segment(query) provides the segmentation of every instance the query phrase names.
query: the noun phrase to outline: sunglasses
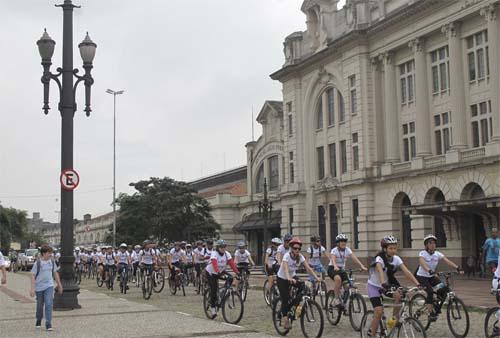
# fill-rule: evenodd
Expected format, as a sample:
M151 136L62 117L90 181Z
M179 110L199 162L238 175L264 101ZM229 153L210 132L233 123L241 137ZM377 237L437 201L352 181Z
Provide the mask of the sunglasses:
M302 248L300 247L292 247L293 250L299 250Z

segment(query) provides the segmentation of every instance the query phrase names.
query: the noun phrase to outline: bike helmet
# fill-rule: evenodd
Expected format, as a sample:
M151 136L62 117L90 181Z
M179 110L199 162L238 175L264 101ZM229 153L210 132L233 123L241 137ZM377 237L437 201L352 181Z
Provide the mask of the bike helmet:
M140 245L136 245L135 244L134 249L141 249L141 246Z
M150 240L145 240L143 243L144 246L148 245L152 243Z
M429 234L424 237L424 245L427 245L430 240L433 240L437 242L437 237L432 234Z
M120 248L127 248L127 244L125 243L121 243L120 246Z
M298 245L302 246L302 243L299 237L293 237L290 241L289 245L292 246L295 244L300 244Z
M218 240L217 240L215 244L216 247L220 247L224 246L224 247L226 246L226 242L222 239Z
M317 241L318 240L320 240L319 236L311 236L310 239L311 243L313 243Z
M214 242L212 241L214 240L208 239L206 241L207 246L208 245L213 245Z
M346 242L348 241L348 237L344 234L343 235L342 233L337 235L335 241L336 239L336 243L338 243L342 241L346 241Z
M282 244L282 240L281 239L276 237L277 238L273 238L271 241L271 243L277 244L278 245Z
M246 247L246 243L243 241L241 241L237 243L237 247L239 248L243 248Z
M381 247L384 248L391 244L397 244L398 242L398 241L394 236L390 235L389 236L385 236L381 241Z
M284 242L289 241L291 241L293 238L294 237L290 234L285 234L283 238L283 240Z
M193 246L191 244L187 243L186 246L187 248L191 248Z
M80 249L81 248L77 247L76 246L75 251L80 251Z

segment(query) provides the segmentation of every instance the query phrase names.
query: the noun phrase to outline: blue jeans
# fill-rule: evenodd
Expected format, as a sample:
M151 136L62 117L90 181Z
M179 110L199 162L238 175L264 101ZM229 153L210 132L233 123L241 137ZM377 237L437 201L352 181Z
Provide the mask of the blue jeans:
M320 273L320 276L325 273L326 273L326 271L323 266L324 265L320 264L318 265L311 265L311 268L316 272ZM315 282L316 281L313 275L311 274L307 274L309 275L309 279L311 282Z
M44 305L45 308L46 327L51 325L52 317L53 302L54 294L54 287L50 287L42 291L36 291L36 299L37 303L36 308L36 320L41 321L43 317Z

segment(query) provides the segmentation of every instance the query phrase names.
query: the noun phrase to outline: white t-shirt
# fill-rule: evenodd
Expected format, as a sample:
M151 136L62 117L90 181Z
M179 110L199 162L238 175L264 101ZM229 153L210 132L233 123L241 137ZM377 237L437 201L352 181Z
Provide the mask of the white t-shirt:
M289 252L290 252L290 245L288 249L286 248L285 248L284 244L282 244L278 247L277 251L281 254L281 258L283 259L284 255Z
M139 260L139 253L140 251L141 250L137 251L134 250L131 255L132 261L134 263L138 262Z
M103 265L104 261L104 253L100 252L99 251L96 255L97 261L98 263L102 263Z
M187 252L187 249L185 254L187 263L192 263L193 261L193 252L192 250L188 251Z
M79 264L81 262L81 258L82 254L79 253L81 252L77 252L75 251L74 255L75 259L75 263Z
M116 256L118 259L118 263L128 264L128 258L130 255L127 251L123 252L123 254L120 250Z
M202 263L204 260L203 261L204 253L204 248L198 248L198 247L193 250L194 262L196 264Z
M289 252L288 252L283 256L282 265L283 265L283 262L287 262L284 264L288 264L288 269L289 275L292 279L296 274L296 270L300 267L299 266L305 262L305 258L302 254L298 254L300 255L299 262L292 258ZM278 272L278 277L282 279L286 279L286 276L283 270L282 266L280 266L280 268Z
M444 256L443 254L438 251L435 251L431 256L428 251L424 250L423 250L419 253L419 257L423 257L426 263L430 270L436 271L436 268L439 262ZM417 273L418 276L427 277L431 277L431 275L420 266L419 267Z
M246 249L243 253L238 249L237 251L236 249L234 256L237 263L250 263L249 260L250 256L251 256L249 251L247 250Z
M203 250L203 256L204 256L206 260L210 260L212 255L212 253L216 251L214 248L210 249L206 248L201 249ZM207 263L209 263L208 261Z
M375 267L370 267L369 271L369 275L368 284L369 284L373 286L381 288L382 287L381 283L379 279L379 275ZM375 262L381 264L383 270L385 282L389 282L388 281L387 269L383 261L382 257L378 256L375 258ZM388 263L390 264L395 268L397 268L403 264L402 260L399 256L395 255L392 260L392 261Z
M273 248L268 248L266 251L267 256L268 258L267 263L268 267L272 267L273 265L277 263L276 254L277 256L277 249L275 250L271 249Z
M153 264L153 258L155 255L155 250L151 249L147 250L141 250L139 254L139 259L142 263L150 265Z
M108 266L114 265L115 264L115 260L114 258L116 257L114 253L105 253L104 258L104 264Z
M232 257L228 251L221 255L217 250L213 250L211 255L210 262L211 261L216 258L219 271L220 272L222 272L226 270L228 263L228 261L232 259ZM206 266L206 271L211 274L217 274L211 262Z
M339 268L345 268L345 264L348 257L352 256L352 250L346 246L345 250L341 250L337 247L336 247L331 250L331 254L330 266L334 266L333 265L331 261L333 259L335 259L335 262Z
M5 260L3 255L0 251L0 267L4 266L5 264Z
M310 258L309 261L310 265L315 265L313 266L321 265L321 261L320 257L325 253L326 249L322 246L315 248L314 246L310 246L307 250L307 254L308 253Z
M184 250L180 249L177 252L174 247L170 251L171 261L172 263L176 263L180 261L182 257L186 257L184 256L186 255Z

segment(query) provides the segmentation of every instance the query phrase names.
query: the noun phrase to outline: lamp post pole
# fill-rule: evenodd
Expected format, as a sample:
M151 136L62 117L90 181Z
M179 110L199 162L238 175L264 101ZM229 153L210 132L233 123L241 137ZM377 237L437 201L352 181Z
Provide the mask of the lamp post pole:
M263 219L264 220L263 241L263 249L264 255L267 248L268 242L268 228L272 210L272 202L268 201L267 181L265 177L264 179L264 183L263 200L259 202L259 213Z
M111 89L106 89L106 93L113 95L113 205L113 247L116 248L116 96L124 93L124 90L115 91Z
M50 70L52 56L55 48L55 43L45 31L41 38L37 43L42 60L44 71L41 80L44 86L44 103L43 110L46 115L50 109L49 104L49 91L50 81L53 80L57 83L60 94L59 110L61 114L61 171L68 169L73 169L73 119L77 108L75 100L75 92L79 83L83 82L85 86L85 112L88 117L91 111L90 105L91 87L94 81L91 75L92 63L95 55L96 45L87 34L83 42L79 44L80 53L83 60L84 76L77 75L79 69L73 69L73 10L80 7L73 5L72 0L64 0L63 5L55 5L63 9L63 36L62 57L63 63L62 68L57 68L57 73L53 74ZM74 214L73 190L68 190L61 187L61 207L60 211L61 243L62 253L60 259L61 266L60 271L61 280L63 287L63 295L56 293L54 301L54 309L67 310L81 307L78 303L79 286L74 282L74 269L73 242L74 228L73 224ZM74 76L77 80L74 84Z

